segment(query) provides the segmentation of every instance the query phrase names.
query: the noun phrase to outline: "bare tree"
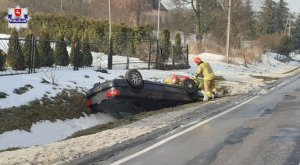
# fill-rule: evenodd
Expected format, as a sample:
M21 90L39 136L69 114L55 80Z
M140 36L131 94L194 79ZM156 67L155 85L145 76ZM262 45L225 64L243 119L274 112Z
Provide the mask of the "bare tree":
M189 33L195 32L195 28L194 23L195 21L193 15L193 11L190 9L182 7L177 7L170 10L169 10L167 18L168 18L168 22L166 23L165 27L171 30L172 31L181 31L185 33Z
M173 0L173 4L178 6L183 5L183 6L190 5L194 13L194 17L195 17L194 22L196 26L196 37L198 40L202 40L204 34L208 33L212 28L214 25L215 10L219 10L221 7L221 6L218 2L217 4L217 0Z
M15 3L18 4L23 7L28 7L31 13L32 12L37 12L52 13L56 13L61 11L61 0L11 0ZM91 3L87 0L63 0L63 9L64 13L72 15L83 16L88 16L89 10L89 3Z
M145 12L151 11L152 7L149 0L133 0L135 1L131 1L130 6L131 6L131 10L134 12L136 23L136 25L141 25L139 24L145 23L143 18L145 14Z

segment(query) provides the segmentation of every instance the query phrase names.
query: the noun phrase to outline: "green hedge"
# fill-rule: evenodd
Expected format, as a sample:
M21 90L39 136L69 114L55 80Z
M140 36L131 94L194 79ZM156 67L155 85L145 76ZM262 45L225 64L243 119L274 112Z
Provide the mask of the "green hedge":
M12 34L10 37L10 39L8 45L9 46L6 60L7 64L15 70L23 70L26 68L25 63L24 55L21 48L21 45L18 39L19 39L19 35L17 31L15 30L13 30Z
M45 27L49 33L51 39L55 39L59 31L67 40L71 41L74 34L76 34L78 38L83 38L84 33L88 30L89 36L89 40L94 42L99 41L108 40L109 30L109 25L107 21L101 22L85 18L81 18L77 17L58 14L49 14L38 13L30 15L31 19L29 22L29 27L36 37L40 35ZM133 35L133 37L138 38L149 38L152 32L152 28L148 25L142 25L138 27L131 27L127 25L123 24L113 24L112 29L112 38L123 38L129 35L129 36ZM10 31L7 27L6 14L4 13L0 13L0 24L1 26L0 33L7 33ZM25 38L25 30L19 34Z
M80 58L80 66L85 65L90 66L92 62L90 51L100 51L108 54L109 50L109 26L108 21L101 22L85 18L58 14L50 14L37 13L30 15L31 19L29 22L29 29L22 30L18 33L20 37L29 37L27 33L32 33L37 38L41 40L47 39L54 40L58 40L58 33L62 36L59 40L63 40L63 36L68 41L73 41L75 37L82 42L93 42L89 45L85 44L81 45L83 50L81 50L84 58ZM148 25L143 25L136 27L132 27L125 24L112 24L112 31L113 54L130 55L128 56L139 57L139 53L137 53L137 49L142 43L141 41L152 37L152 28ZM50 46L50 43L41 41L38 44L38 49L36 49L39 55L38 66L52 66L54 62L59 65L68 65L69 61L68 59L66 63L61 64L61 59L58 60L58 56L59 52L53 52ZM17 66L16 62L14 62L15 58L12 58L14 53L9 53L6 61L9 66L12 66L16 69L23 69L29 66L29 56L26 45L30 47L29 42L24 45L25 60L21 49L17 49L19 50L18 54L22 54L21 64ZM6 18L6 13L0 13L0 33L12 34L16 32L12 29L8 29ZM70 55L70 64L74 63L72 55L73 51ZM58 44L56 44L56 48L59 48ZM13 47L19 47L17 45ZM64 48L62 49L66 52ZM62 46L66 47L66 45Z

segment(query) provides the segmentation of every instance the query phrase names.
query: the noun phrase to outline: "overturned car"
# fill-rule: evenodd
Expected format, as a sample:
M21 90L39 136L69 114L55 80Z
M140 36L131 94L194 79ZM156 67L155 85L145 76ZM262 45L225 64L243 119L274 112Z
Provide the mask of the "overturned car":
M198 89L194 81L190 79L184 81L181 86L163 84L163 83L144 80L141 74L138 70L134 69L126 72L124 79L116 79L102 83L96 83L93 88L89 90L86 94L88 101L88 105L91 110L96 111L100 111L108 113L112 115L117 118L121 118L129 115L136 114L140 112L160 109L165 107L169 107L187 103L193 102L203 97L198 91Z

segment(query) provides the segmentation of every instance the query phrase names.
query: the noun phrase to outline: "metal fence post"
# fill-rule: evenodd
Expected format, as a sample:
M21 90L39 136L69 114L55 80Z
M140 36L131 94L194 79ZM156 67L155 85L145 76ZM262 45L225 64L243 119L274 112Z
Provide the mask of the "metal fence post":
M78 41L76 41L76 44L77 46L75 50L76 52L76 70L79 70L80 60L81 60L80 57L80 42Z
M34 40L33 42L34 38L33 40L33 35L31 35L31 39L30 50L30 59L28 71L29 74L32 73L33 62L34 58L33 59L34 55L33 56L34 48Z
M35 58L37 58L36 55L36 48L37 42L34 36L33 37L33 48L34 46L33 51L33 66L32 64L33 69L33 73L35 73L36 63L35 62Z
M112 58L113 54L112 56L113 52L112 53L113 49L112 47L113 45L112 46L113 43L111 39L109 41L109 48L108 63L108 69L112 69L113 61L113 56Z
M29 74L31 73L35 73L35 44L36 46L35 41L36 43L34 35L32 33L31 37L30 52L30 59L28 68L28 72Z
M73 70L78 70L78 61L79 63L78 58L78 53L80 53L78 50L79 44L78 46L78 41L75 42L74 43L73 41L72 46L74 50L73 53L74 63Z
M189 45L187 43L187 50L186 48L187 58L187 62L186 60L187 64L187 67L189 67Z
M126 66L126 70L129 70L129 64L130 60L129 62L129 57L128 50L126 54L128 55L126 55L127 57Z
M126 64L126 70L129 70L129 65L130 61L129 56L129 50L130 52L129 48L130 49L127 43L127 40L129 43L134 42L129 40L128 40L128 36L126 35L124 40L121 42L125 42L121 44L124 44L125 46L125 51L127 59ZM132 37L131 40L133 40Z
M152 41L150 40L149 48L148 61L148 68L150 71L151 59L152 45Z
M73 66L73 70L76 70L76 60L75 55L76 55L75 51L76 43L72 42L71 45L71 49L72 47L74 51L70 53L74 53L72 54L73 56L73 62L74 60Z
M155 69L158 69L158 60L160 52L159 47L159 42L160 41L156 40L157 44L157 53L155 61Z
M175 47L171 46L170 49L171 47L172 59L172 66L174 70L175 67L175 55L174 51Z

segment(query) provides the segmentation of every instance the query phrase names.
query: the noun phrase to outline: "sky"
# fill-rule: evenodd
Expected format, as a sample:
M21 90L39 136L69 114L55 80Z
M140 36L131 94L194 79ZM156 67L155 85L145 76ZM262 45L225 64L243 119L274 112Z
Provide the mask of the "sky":
M286 0L286 2L290 5L288 7L290 8L291 12L295 12L300 13L300 0Z
M288 6L290 10L292 13L297 12L295 13L300 13L300 0L286 0L284 1L288 3ZM253 6L257 8L260 8L264 1L265 0L253 0ZM273 0L277 2L280 0Z
M300 13L300 0L284 0L290 5L288 6L293 14L293 12ZM263 0L252 0L253 4L253 6L257 9L259 9L263 3L265 1ZM171 0L162 0L162 3L167 4L169 4ZM277 2L280 0L274 0Z

